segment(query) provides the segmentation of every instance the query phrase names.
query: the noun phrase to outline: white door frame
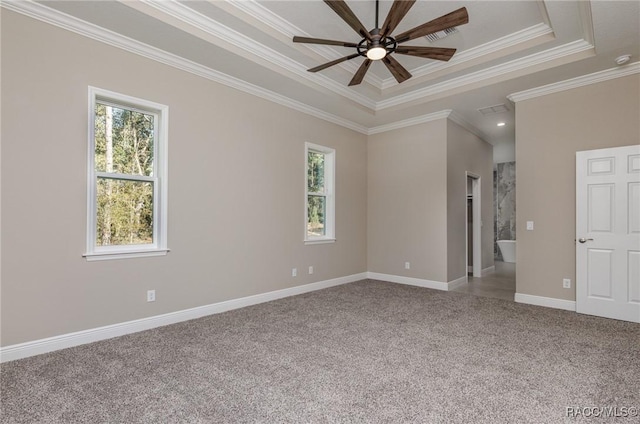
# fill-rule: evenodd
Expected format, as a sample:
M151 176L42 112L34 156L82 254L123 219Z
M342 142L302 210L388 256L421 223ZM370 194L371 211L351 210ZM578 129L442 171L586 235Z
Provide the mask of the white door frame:
M466 175L465 184L470 177L472 180L472 228L473 244L472 248L473 252L473 277L482 277L482 240L481 199L481 178L479 175L466 171ZM467 274L468 262L468 207L466 206L467 198L467 190L465 190L465 215L467 218L465 224L466 247L465 252L466 259L465 262L465 275Z

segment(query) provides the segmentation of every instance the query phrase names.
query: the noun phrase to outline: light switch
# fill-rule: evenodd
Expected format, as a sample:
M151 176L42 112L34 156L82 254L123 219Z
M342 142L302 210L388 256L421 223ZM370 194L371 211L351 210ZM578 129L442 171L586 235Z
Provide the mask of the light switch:
M534 222L532 221L527 221L526 224L526 229L529 231L533 231L534 229Z

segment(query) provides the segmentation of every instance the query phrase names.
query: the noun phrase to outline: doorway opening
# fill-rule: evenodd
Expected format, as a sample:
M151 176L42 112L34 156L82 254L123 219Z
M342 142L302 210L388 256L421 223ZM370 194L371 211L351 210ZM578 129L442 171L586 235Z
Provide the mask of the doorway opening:
M466 250L466 258L468 283L453 290L477 296L495 298L513 301L515 293L515 263L496 262L494 266L484 269L485 274L483 277L482 260L482 245L481 232L482 228L481 209L481 177L467 171L466 214L467 219L466 234L467 245Z
M476 277L482 277L482 256L481 229L482 225L481 216L481 177L470 172L466 172L467 180L466 213L467 217L466 238L467 246L466 250L467 254L466 262L467 266L467 274Z

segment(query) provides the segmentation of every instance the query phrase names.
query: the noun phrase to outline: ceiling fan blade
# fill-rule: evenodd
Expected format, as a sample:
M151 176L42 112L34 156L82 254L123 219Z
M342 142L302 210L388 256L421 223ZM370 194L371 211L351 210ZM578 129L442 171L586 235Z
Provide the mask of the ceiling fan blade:
M432 59L444 61L449 61L456 51L456 49L452 48L421 47L415 46L398 46L394 52L400 54Z
M364 38L370 41L372 41L371 35L369 33L360 21L353 12L343 0L324 0L326 4L346 22L350 26Z
M401 83L406 80L413 76L396 60L392 56L388 55L381 59L387 67L398 82Z
M373 61L367 58L361 65L348 85L350 86L357 85L361 83L368 69L372 62Z
M381 37L391 34L400 22L405 16L416 0L395 0L387 16L383 25L380 33Z
M317 72L319 71L335 65L342 62L353 59L354 58L360 56L360 54L356 53L351 55L340 58L335 60L318 66L307 70L310 72Z
M327 45L332 45L348 47L357 47L356 43L347 42L331 40L324 39L293 36L293 42L300 43L320 44Z
M402 33L395 37L397 43L401 43L436 32L449 28L465 24L469 22L468 14L466 8L463 7L450 13Z

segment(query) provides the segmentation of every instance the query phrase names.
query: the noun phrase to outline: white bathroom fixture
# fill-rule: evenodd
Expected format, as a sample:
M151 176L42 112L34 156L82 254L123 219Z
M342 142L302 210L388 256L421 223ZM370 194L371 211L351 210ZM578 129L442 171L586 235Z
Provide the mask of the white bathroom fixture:
M512 263L516 263L516 240L498 240L497 243L501 252L504 262Z

